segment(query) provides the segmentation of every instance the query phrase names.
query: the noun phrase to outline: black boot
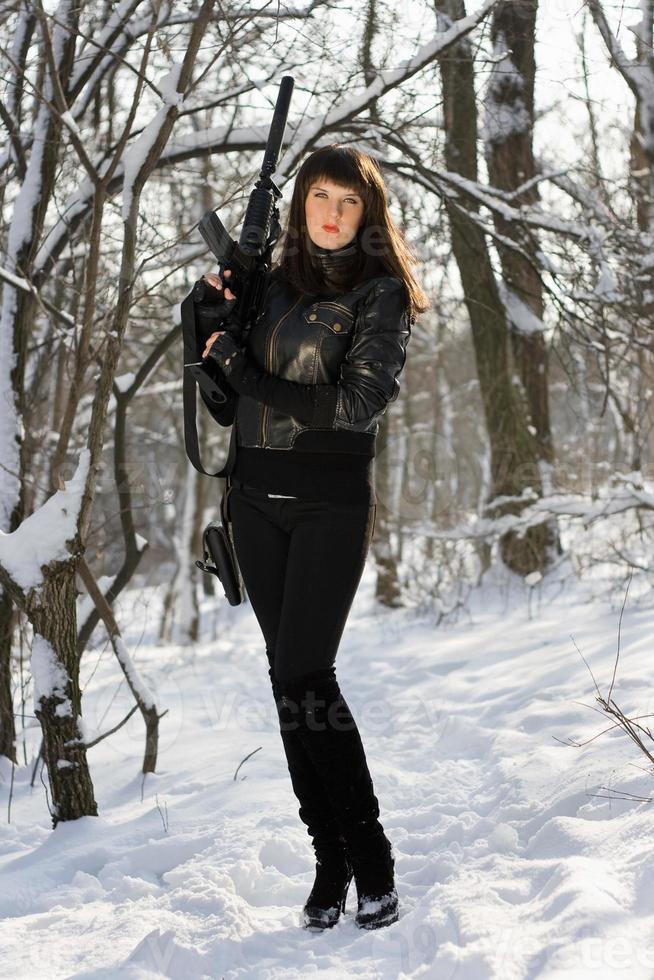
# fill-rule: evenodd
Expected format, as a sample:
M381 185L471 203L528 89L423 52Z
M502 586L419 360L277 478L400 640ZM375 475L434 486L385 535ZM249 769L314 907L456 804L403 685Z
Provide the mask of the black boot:
M302 925L306 928L322 930L334 926L339 919L341 912L345 911L347 893L353 874L352 866L346 853L339 851L331 853L323 847L317 845L316 877L311 891L302 911Z
M392 847L379 820L379 809L358 728L342 695L333 668L304 675L279 685L283 692L284 718L295 717L301 742L320 775L347 846L357 888L358 908L355 923L362 928L372 929L391 924L399 918L399 903L394 881L394 862Z
M294 792L300 804L299 817L305 823L316 854L316 877L311 891L302 911L301 923L306 928L322 930L334 926L345 909L347 893L352 876L352 867L348 856L346 844L334 815L331 804L321 780L301 741L293 718L288 716L271 667L270 676L280 721L280 732Z

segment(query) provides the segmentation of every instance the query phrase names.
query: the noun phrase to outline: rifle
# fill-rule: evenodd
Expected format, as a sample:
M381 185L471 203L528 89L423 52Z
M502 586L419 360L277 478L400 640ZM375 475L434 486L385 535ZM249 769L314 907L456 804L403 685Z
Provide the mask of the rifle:
M284 76L281 81L259 176L251 193L238 243L232 239L214 210L206 212L197 227L219 264L221 280L226 267L232 271L228 286L237 299L228 317L223 322L212 325L215 332L219 327L239 337L245 336L259 314L268 282L272 252L281 232L278 207L275 201L283 195L271 177L275 172L285 129L294 83L293 76ZM220 387L213 364L194 360L184 365L195 379L207 397L217 406L227 402L227 396ZM206 326L207 318L211 319L211 304L215 304L217 291L201 278L195 285L190 296ZM205 472L190 454L187 442L187 454L195 467ZM200 349L196 329L196 348Z

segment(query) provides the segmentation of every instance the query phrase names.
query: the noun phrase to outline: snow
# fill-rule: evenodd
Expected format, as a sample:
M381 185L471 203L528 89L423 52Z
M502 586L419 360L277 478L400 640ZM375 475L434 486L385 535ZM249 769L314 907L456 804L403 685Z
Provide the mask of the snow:
M87 42L81 41L73 70L70 88L76 90L80 80L88 70L90 61L98 60L98 53L104 49L110 48L111 54L104 57L87 82L86 93L94 92L98 83L98 74L106 70L107 62L113 63L124 54L126 37L131 36L138 37L142 26L136 21L130 21L130 16L134 11L134 0L122 0L111 11L107 10L102 24L98 25L99 29L93 38ZM163 5L162 15L166 12L166 4ZM120 26L127 25L127 29Z
M123 393L129 390L136 378L136 374L133 372L128 372L114 378L114 383L120 392Z
M31 664L34 687L34 706L35 710L39 708L42 697L47 699L55 695L63 700L57 705L56 712L59 716L67 715L72 716L72 705L65 692L70 680L51 645L44 637L35 633L32 647Z
M75 537L78 517L90 462L90 451L84 448L81 452L77 468L72 478L65 485L64 489L58 490L36 511L25 519L14 532L8 534L0 531L0 563L19 586L25 591L39 588L43 581L41 567L57 560L67 560L71 555L65 543Z
M600 265L601 271L594 292L599 297L607 300L616 299L620 299L616 289L617 283L615 276L609 266L605 262Z
M0 524L0 530L7 529L10 525L11 514L18 501L20 490L19 474L20 468L18 433L22 431L11 381L11 374L15 366L16 358L13 347L13 322L17 307L15 290L6 285L3 291L3 300L0 312L0 465Z
M438 21L446 26L419 48L413 56L404 60L396 67L376 71L372 82L353 96L342 100L337 107L324 114L318 113L304 119L294 131L289 124L285 139L285 149L280 155L275 179L279 188L283 190L288 179L287 172L293 169L303 147L313 146L325 129L336 129L404 79L409 79L437 60L439 52L462 36L466 36L487 16L497 0L483 0L478 10L455 22L439 12ZM235 127L230 121L221 126L191 130L171 135L159 158L159 166L174 166L179 158L187 158L189 151L201 152L220 148L220 152L236 151L242 146L249 149L254 145L264 146L269 134L269 122ZM122 177L122 218L128 221L132 200L134 182L166 118L171 105L180 105L175 88L179 63L173 63L168 74L159 81L159 87L164 103L142 132L128 148L115 170L115 178ZM91 209L95 187L86 175L62 208L62 214L50 229L47 241L39 249L34 264L35 278L50 266L53 254L60 253L62 240L68 242L71 225ZM575 234L584 234L584 225L570 225L554 216L546 216L537 211L523 215L484 192L476 183L447 173L447 195L457 197L454 185L457 181L481 201L497 208L508 218L515 216L534 225ZM101 177L114 164L111 160L96 161L96 167Z
M350 98L340 100L336 107L324 114L319 113L301 123L292 135L292 141L278 161L276 183L281 190L284 186L287 172L296 159L303 146L310 146L323 132L336 129L390 89L404 80L408 80L437 59L440 52L455 42L457 38L466 36L487 14L495 4L497 0L483 0L477 11L454 22L439 11L437 17L438 22L445 24L445 29L438 32L418 49L412 57L405 59L396 67L375 70L373 81Z
M43 99L39 107L33 127L33 139L24 177L15 198L3 253L3 265L5 272L0 313L0 530L8 530L12 513L17 505L19 494L19 441L24 438L23 420L19 416L11 382L11 373L14 369L16 358L13 345L17 299L13 283L18 272L18 265L25 262L24 248L32 243L36 219L35 214L41 202L46 147L51 140L49 103L53 97L51 74L47 71L43 87ZM56 6L58 22L52 33L52 46L55 66L61 67L64 39L69 32L72 5L70 0L63 0ZM26 31L26 16L20 20L12 51L17 56ZM15 110L15 85L9 84L9 105ZM70 114L66 113L65 123L70 126L74 124Z
M67 111L61 114L61 119L72 132L77 136L81 138L81 132L77 124L70 111Z
M504 305L508 319L518 333L529 334L543 331L544 327L542 320L535 313L501 278L497 282L501 300Z
M16 290L7 282L2 290L2 301L0 312L0 528L5 529L9 526L9 519L18 499L19 447L17 436L22 438L22 421L19 417L11 383L11 373L15 366L16 357L13 347L14 322L17 309ZM49 109L42 105L38 111L34 132L33 144L23 181L13 203L13 210L7 236L6 253L3 259L4 268L10 276L16 276L18 258L31 238L35 211L40 201L43 160L46 144Z
M116 653L129 679L131 687L137 692L140 699L146 709L150 709L154 707L155 703L155 699L147 684L137 669L126 645L120 636L114 635L113 642Z
M183 94L176 91L182 66L182 62L174 62L169 70L160 78L159 87L163 105L156 112L141 134L129 146L122 157L124 178L122 194L122 221L129 220L132 203L134 185L160 133L172 106L180 106L183 101Z
M143 551L148 545L148 540L141 535L137 531L135 534L135 543L138 551Z
M468 613L439 627L411 610L385 610L374 602L375 573L368 563L337 656L337 678L361 730L386 832L394 847L400 921L375 933L355 928L356 888L351 884L345 916L328 933L310 933L299 926L300 911L314 881L311 842L299 818L281 743L261 634L251 606L229 607L224 598L202 598L202 632L198 642L185 646L159 644L157 637L165 588L122 593L116 604L126 643L164 715L157 774L140 774L145 732L139 714L88 753L100 815L51 827L41 780L29 785L41 731L28 731L28 762L15 770L10 822L3 821L0 839L0 942L4 975L20 980L47 978L169 978L183 980L358 976L378 980L418 977L452 980L628 980L652 978L654 955L648 940L654 921L651 905L654 815L648 803L617 798L626 791L649 798L653 783L644 758L620 730L593 739L610 721L594 710L594 685L580 651L606 694L614 667L620 608L594 596L592 584L547 577L533 589L494 571L472 596ZM621 624L620 659L612 698L631 716L649 712L654 669L651 656L654 609L632 589ZM123 718L133 703L114 657L89 650L82 661L84 731L104 731ZM6 814L11 765L0 760L2 812Z
M122 207L122 220L128 222L132 203L134 184L145 163L152 148L158 137L169 110L164 106L156 112L153 118L139 135L123 154L124 181L122 195L123 200Z
M17 289L21 289L26 292L29 292L31 287L28 281L24 278L10 272L6 268L2 268L1 273L1 279L13 286Z
M173 62L170 69L160 80L158 87L165 105L174 105L181 106L184 99L184 93L177 91L177 86L179 82L179 77L183 66L182 62Z
M493 66L490 73L484 105L484 114L479 136L490 143L506 141L513 134L528 132L531 126L531 117L522 97L516 94L524 90L524 79L517 69L510 55L510 48L502 31L498 31L493 50ZM507 92L512 92L511 101L506 101Z

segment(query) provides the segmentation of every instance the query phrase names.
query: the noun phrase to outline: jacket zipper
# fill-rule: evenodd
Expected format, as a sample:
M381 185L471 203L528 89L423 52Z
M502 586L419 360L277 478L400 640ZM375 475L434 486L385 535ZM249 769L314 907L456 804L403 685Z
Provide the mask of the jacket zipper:
M280 327L300 301L300 296L293 305L280 319L270 331L266 351L265 362L268 373L273 374L273 350L274 338ZM269 406L264 404L263 409L260 436L260 440L262 448L266 448L265 437L269 411Z

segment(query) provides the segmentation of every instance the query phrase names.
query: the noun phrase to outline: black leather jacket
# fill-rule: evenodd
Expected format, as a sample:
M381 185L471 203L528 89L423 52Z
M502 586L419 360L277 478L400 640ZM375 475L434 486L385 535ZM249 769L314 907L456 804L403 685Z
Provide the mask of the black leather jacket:
M257 448L315 451L351 451L374 455L373 446L381 415L400 392L398 378L404 366L411 327L406 300L406 289L400 279L387 275L377 276L344 293L324 293L313 299L297 295L283 277L273 274L266 290L262 312L245 337L244 348L262 383L251 392L236 394L222 376L221 386L228 396L228 404L217 409L204 400L212 415L222 425L231 425L235 415L237 446ZM312 412L307 413L305 397L295 410L293 394L306 397L309 385L312 397L319 396Z

